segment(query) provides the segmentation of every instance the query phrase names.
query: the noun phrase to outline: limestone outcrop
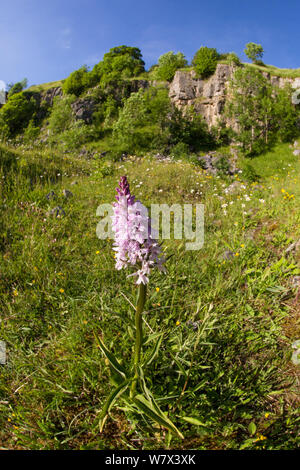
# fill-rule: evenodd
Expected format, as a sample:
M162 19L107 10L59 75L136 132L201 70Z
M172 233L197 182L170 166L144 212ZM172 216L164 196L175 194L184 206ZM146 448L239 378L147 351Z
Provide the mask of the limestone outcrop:
M169 96L176 106L182 109L187 106L193 105L195 112L202 115L210 127L216 124L224 108L226 97L226 89L233 72L233 67L225 64L218 64L214 75L205 80L197 77L195 71L177 71L169 88Z
M183 109L188 106L193 106L197 114L201 114L206 121L209 127L216 125L221 115L225 105L226 99L226 91L230 81L236 68L235 66L223 64L218 64L215 73L207 79L197 78L195 71L177 71L169 87L169 95L171 100L178 108ZM270 81L273 86L283 87L288 83L295 89L300 90L300 78L293 79L271 75L267 71L262 74Z

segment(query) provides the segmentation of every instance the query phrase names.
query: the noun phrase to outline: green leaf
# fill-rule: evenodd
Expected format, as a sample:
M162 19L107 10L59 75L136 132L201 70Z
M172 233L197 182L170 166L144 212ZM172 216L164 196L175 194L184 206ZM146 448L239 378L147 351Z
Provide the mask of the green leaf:
M254 435L256 431L257 427L256 429L256 426L254 422L251 422L248 427L248 432L249 430L250 435Z
M100 415L100 432L102 432L105 423L109 412L116 401L127 389L129 384L131 381L131 379L127 379L129 380L124 381L121 385L113 390L106 401L104 406Z
M117 373L123 377L123 379L126 379L126 372L124 368L115 357L106 347L100 338L97 338L95 335L95 338L101 350L108 360L110 364Z
M165 416L153 399L151 401L146 399L143 395L136 395L133 400L138 409L143 412L143 413L161 426L167 429L178 436L182 439L184 439L184 437L168 417Z
M176 357L169 351L169 353L171 357L174 361L178 367L179 369L179 371L176 372L179 372L180 371L185 378L187 378L187 373L184 368Z
M147 345L150 342L160 337L163 334L160 332L158 333L154 333L148 336L147 339L144 340L143 345Z
M207 425L199 420L198 418L192 417L180 417L180 418L189 423L197 426L202 426L207 427Z
M147 357L146 355L145 361L143 365L146 366L150 364L154 359L157 355L163 338L163 333L161 333L153 348L151 352Z

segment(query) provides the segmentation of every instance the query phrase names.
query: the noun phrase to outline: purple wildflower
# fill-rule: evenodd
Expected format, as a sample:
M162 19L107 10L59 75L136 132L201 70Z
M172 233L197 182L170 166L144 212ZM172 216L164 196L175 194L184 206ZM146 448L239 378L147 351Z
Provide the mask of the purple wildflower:
M161 248L157 240L152 237L153 232L151 229L151 220L148 216L148 212L146 207L130 193L130 188L126 176L120 178L119 187L116 189L118 193L116 197L117 201L114 205L114 214L112 218L112 229L115 233L114 249L116 252L116 269L126 268L130 265L140 267L132 276L137 276L136 284L147 284L149 280L150 269L156 267L161 271L165 272L164 262L165 258L161 256Z

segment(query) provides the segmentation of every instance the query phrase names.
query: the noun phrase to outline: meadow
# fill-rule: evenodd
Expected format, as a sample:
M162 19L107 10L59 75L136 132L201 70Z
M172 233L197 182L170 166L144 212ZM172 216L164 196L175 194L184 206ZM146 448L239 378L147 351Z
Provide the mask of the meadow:
M7 344L7 363L0 366L0 448L5 449L292 449L299 447L299 367L292 362L293 345L300 337L299 315L300 249L295 244L300 238L300 161L289 144L280 144L268 153L250 160L258 175L255 179L247 177L245 158L238 161L239 170L234 176L209 174L189 158L160 160L150 155L141 158L130 156L121 161L111 161L107 158L85 159L75 154L47 150L0 147L0 339ZM133 345L136 287L125 271L116 271L112 240L99 240L96 235L97 218L96 209L100 204L113 202L118 181L122 175L127 175L133 193L146 205L153 203L201 203L205 205L205 243L200 251L185 251L185 240L166 240L162 247L167 257L167 275L155 272L151 275L143 327L147 338L144 351L150 350L159 332L164 334L158 354L145 371L146 380L160 406L185 436L184 440L174 437L141 415L133 414L121 401L111 413L103 432L99 432L99 417L104 402L110 392L113 380L95 337L100 336L125 365L131 359Z

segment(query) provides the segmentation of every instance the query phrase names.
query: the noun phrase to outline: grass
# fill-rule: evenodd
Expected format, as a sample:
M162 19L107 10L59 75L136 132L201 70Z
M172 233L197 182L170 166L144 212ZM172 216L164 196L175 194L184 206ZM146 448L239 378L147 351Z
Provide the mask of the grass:
M59 81L50 82L37 85L33 85L29 87L26 91L39 92L43 92L51 88L60 87L61 87L64 80L57 80Z
M278 77L294 79L300 77L300 68L296 69L289 69L279 68L272 65L263 65L265 66L260 65L247 63L246 65L257 69L263 72L266 72L273 76L278 76Z
M8 362L0 367L0 447L8 449L292 449L299 446L299 374L291 361L292 343L300 337L299 312L294 281L300 273L300 251L285 252L292 242L300 238L300 163L288 145L282 145L265 155L250 161L262 178L258 184L243 181L243 173L238 173L232 178L209 175L188 161L160 162L150 157L128 159L123 162L112 163L104 159L84 161L75 155L0 148L0 339L7 342ZM99 204L113 201L118 177L127 173L133 193L145 203L205 203L205 245L201 251L185 251L185 240L165 240L164 249L169 256L167 275L152 273L144 323L145 335L163 331L164 338L158 355L145 372L147 384L176 425L185 436L184 442L173 438L170 442L162 429L152 427L144 417L135 415L121 406L113 410L103 433L99 434L99 414L111 387L111 378L94 336L99 335L124 364L130 360L133 344L133 308L137 289L125 272L115 270L110 240L99 240L96 236L96 209ZM66 215L50 215L50 209L61 206ZM62 189L72 190L73 197L65 199ZM46 197L53 190L57 198ZM236 180L234 193L229 192ZM143 349L151 349L151 341Z

